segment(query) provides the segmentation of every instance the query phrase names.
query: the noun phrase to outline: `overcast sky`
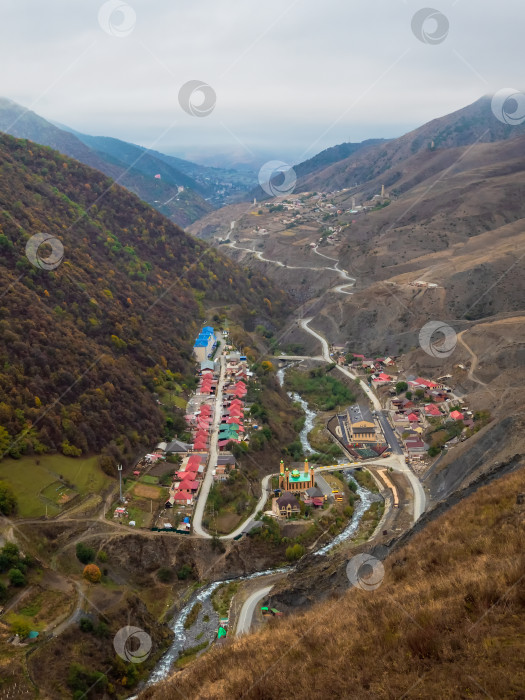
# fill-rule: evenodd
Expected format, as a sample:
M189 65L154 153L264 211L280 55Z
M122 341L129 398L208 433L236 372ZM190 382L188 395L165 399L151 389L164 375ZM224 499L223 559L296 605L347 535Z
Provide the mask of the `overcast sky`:
M90 134L110 135L168 152L187 155L202 151L235 152L250 159L250 154L263 152L276 159L298 161L338 142L397 136L433 118L458 109L483 95L506 87L523 88L524 0L427 0L299 0L148 0L112 1L119 8L108 15L110 7L98 17L103 0L1 0L1 93L44 116ZM202 80L216 92L216 106L207 117L197 117L184 113L178 101L179 88L189 80ZM428 19L421 32L440 34L432 44L415 37L411 25L415 12L430 6L445 15L448 25Z

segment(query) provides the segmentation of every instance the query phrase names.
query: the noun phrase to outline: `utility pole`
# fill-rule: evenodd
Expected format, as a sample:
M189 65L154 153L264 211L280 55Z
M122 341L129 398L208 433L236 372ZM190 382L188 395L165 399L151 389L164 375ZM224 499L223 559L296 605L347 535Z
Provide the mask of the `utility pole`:
M119 464L117 470L118 468L119 477L120 497L120 502L123 502L122 487L122 464Z

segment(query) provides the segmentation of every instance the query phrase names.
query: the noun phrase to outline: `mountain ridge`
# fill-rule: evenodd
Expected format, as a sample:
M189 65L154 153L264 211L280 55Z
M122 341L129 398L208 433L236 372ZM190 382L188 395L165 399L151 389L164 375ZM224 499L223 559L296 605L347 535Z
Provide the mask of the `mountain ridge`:
M115 152L115 147L109 153L102 148L99 137L89 137L73 130L59 128L30 110L25 109L7 98L0 98L0 130L17 138L25 138L42 145L50 147L60 152L102 172L132 191L177 224L185 226L213 209L212 205L205 200L201 192L203 188L190 177L154 157L145 149L126 142L108 137L105 143L120 144L120 158ZM186 188L182 194L179 190L179 186ZM161 174L161 179L154 178L156 174ZM162 173L167 180L162 181ZM89 145L90 140L95 148Z

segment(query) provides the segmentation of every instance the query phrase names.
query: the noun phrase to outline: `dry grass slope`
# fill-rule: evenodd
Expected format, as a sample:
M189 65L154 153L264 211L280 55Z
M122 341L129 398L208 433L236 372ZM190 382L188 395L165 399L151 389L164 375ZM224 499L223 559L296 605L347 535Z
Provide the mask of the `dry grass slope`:
M293 618L265 626L261 632L214 651L162 685L147 690L140 698L159 699L186 697L210 700L217 698L290 699L299 698L511 698L524 697L525 679L525 559L523 552L525 505L517 505L516 494L525 491L525 467L482 489L438 519L385 562L385 577L382 586L372 593L354 589Z

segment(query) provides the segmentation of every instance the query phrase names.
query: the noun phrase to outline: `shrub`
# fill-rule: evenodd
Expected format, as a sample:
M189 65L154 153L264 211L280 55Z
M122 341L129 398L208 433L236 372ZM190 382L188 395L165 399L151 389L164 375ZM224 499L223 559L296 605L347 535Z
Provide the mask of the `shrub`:
M296 561L300 559L304 555L305 551L304 547L300 544L296 544L291 546L286 549L286 557L288 561Z
M97 691L100 691L107 686L107 677L102 673L95 671L92 672L79 664L74 663L70 666L68 675L67 684L74 692L73 698L83 698L87 697L92 688L96 686Z
M221 540L217 535L212 536L211 545L213 551L217 551L220 553L224 553L226 548L224 544Z
M84 543L80 542L76 544L76 555L80 562L84 564L88 564L95 559L95 553L93 549L87 546Z
M98 583L101 579L102 575L99 567L94 564L89 564L85 566L83 573L84 578L92 583Z
M82 631L85 632L89 633L93 631L94 627L93 623L92 622L89 618L81 618L79 622L79 626Z
M0 480L0 513L7 516L11 515L15 513L17 507L17 503L16 498L12 489L10 485L6 482Z
M180 580L185 580L192 575L193 571L192 567L188 564L184 564L177 572L177 578Z
M19 549L16 544L10 543L6 543L0 551L0 572L6 571L10 568L14 568L18 566L20 557L19 556Z
M99 637L102 638L108 637L110 632L108 624L102 620L100 620L94 630L94 634Z
M13 586L21 587L26 584L26 579L23 573L17 568L13 568L9 570L8 575L10 582Z
M108 558L108 556L106 552L102 550L100 550L97 555L97 559L101 562L103 563L107 562Z
M11 625L11 629L14 634L18 634L22 639L28 636L31 630L29 623L22 620L15 620Z
M173 579L173 572L171 568L165 567L160 567L157 573L157 579L163 583L170 583Z

